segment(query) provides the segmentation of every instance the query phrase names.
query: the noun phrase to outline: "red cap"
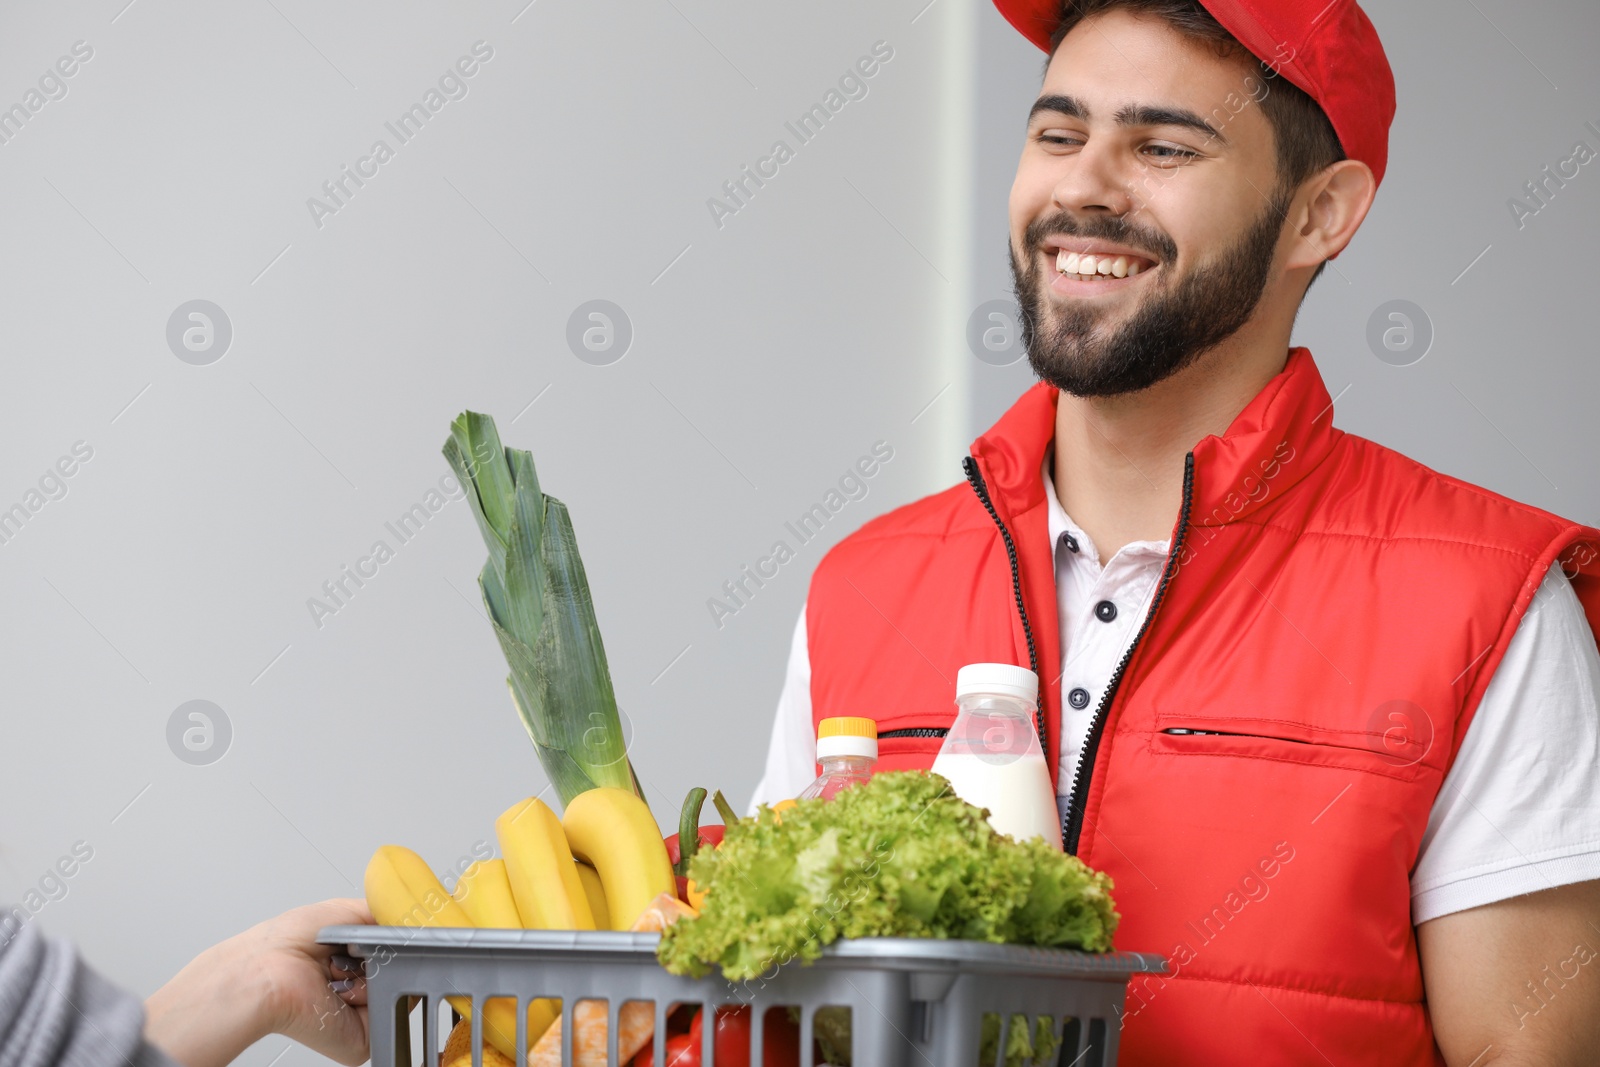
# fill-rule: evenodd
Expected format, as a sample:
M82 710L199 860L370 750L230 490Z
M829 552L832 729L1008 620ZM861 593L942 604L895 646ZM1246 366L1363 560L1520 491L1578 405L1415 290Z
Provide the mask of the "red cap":
M1375 28L1355 0L1199 0L1202 6L1249 51L1311 96L1328 116L1347 157L1366 163L1380 184L1387 166L1388 132L1396 107L1393 74ZM1051 35L1061 21L1062 0L995 0L996 6L1010 24L1041 49L1049 52Z

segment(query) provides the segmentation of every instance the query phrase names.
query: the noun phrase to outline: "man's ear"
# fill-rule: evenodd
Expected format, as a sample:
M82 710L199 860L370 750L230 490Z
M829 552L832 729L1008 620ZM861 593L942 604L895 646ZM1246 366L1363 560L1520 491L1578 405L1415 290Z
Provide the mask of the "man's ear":
M1287 269L1313 267L1344 249L1366 217L1376 193L1376 184L1372 171L1364 162L1344 159L1325 168L1304 184L1296 201L1294 242L1285 265Z

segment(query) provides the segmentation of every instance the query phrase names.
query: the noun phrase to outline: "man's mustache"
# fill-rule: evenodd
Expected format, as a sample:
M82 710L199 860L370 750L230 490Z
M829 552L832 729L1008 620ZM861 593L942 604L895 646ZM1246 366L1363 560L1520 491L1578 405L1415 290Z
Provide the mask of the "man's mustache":
M1110 216L1081 219L1068 214L1059 215L1037 220L1026 228L1024 236L1028 248L1038 252L1044 239L1052 234L1063 234L1075 237L1113 241L1149 254L1163 262L1170 262L1177 257L1176 243L1167 235L1155 230L1135 226L1124 219Z

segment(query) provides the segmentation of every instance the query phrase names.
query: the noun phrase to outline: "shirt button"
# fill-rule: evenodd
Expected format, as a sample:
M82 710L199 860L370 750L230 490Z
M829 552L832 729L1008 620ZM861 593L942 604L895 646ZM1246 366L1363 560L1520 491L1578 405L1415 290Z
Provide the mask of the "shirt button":
M1115 604L1108 600L1102 600L1095 607L1095 614L1098 619L1103 622L1108 623L1112 622L1117 616L1117 608Z
M1090 700L1090 694L1086 689L1079 687L1071 689L1068 695L1068 701L1072 708L1081 710L1087 706Z
M1062 538L1068 550L1073 553L1079 552L1080 548L1079 544L1075 538L1069 533L1063 533Z

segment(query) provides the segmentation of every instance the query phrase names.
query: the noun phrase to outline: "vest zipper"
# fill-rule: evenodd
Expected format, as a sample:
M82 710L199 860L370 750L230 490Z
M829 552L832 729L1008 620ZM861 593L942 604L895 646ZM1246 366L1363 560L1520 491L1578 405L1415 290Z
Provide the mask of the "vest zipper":
M1017 551L1010 533L991 502L985 483L974 457L969 455L963 458L962 464L966 479L998 529L1003 541L1008 557L1016 607L1026 639L1030 668L1037 679L1039 672L1035 643L1026 609L1021 585ZM1035 725L1042 751L1048 749L1042 699L1036 703ZM1043 697L1044 685L1040 679L1040 696Z
M988 495L985 483L974 459L968 456L963 458L963 469L968 482L999 530L1007 551L1016 605L1028 645L1030 666L1037 677L1038 671L1036 649L1021 590L1019 568L1015 546L1007 528L999 517ZM948 734L948 728L905 728L879 732L877 736L879 740L895 738L942 738ZM1042 705L1036 712L1036 725L1042 749L1046 747Z
M1175 571L1175 563L1181 550L1187 527L1192 499L1194 457L1192 451L1186 455L1182 502L1177 527L1160 582L1144 620L1118 665L1095 712L1074 773L1071 801L1062 825L1062 834L1065 853L1077 855L1082 826L1086 794L1104 727L1106 713L1116 695L1126 668L1161 604L1166 589Z

